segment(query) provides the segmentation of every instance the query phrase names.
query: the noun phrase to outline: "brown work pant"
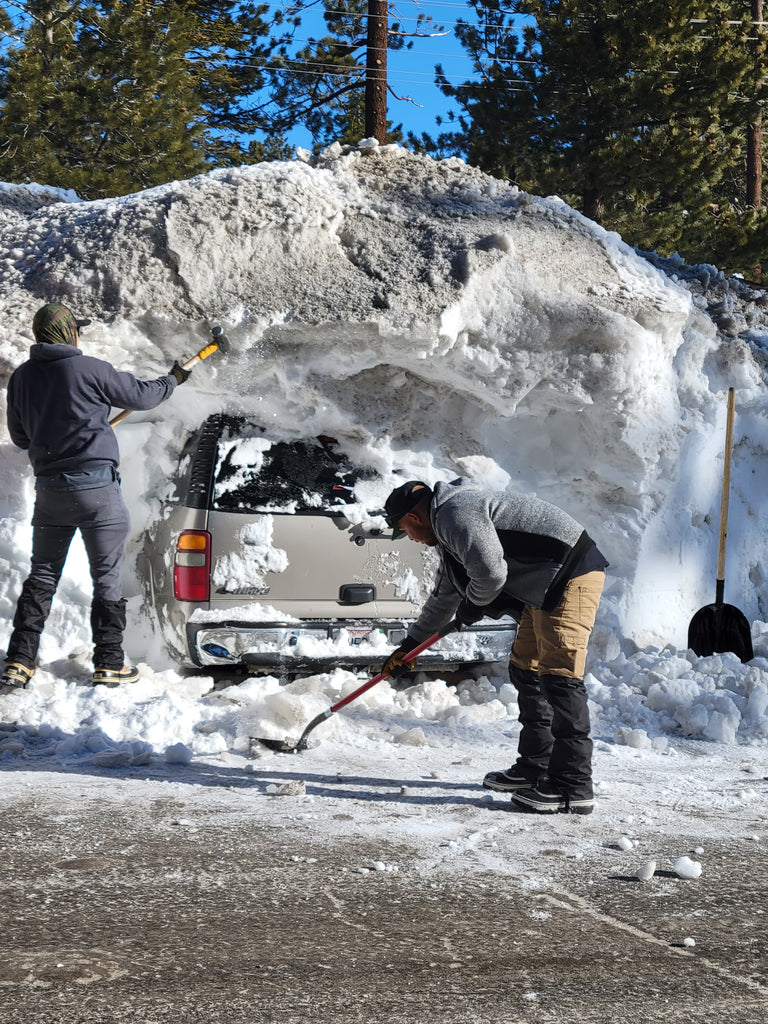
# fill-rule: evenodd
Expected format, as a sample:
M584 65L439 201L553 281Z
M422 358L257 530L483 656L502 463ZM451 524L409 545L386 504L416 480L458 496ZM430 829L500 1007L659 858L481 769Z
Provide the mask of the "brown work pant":
M538 675L552 675L582 679L584 674L588 641L594 624L605 580L604 571L595 571L572 579L567 585L560 603L551 613L525 605L510 655L510 663L520 669L532 671Z

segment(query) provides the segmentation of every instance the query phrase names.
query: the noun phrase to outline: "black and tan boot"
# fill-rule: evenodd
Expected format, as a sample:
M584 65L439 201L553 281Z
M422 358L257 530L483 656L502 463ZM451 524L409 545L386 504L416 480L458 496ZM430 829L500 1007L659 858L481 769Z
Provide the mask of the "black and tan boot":
M109 687L116 687L124 683L132 683L138 681L140 674L138 670L124 665L122 668L103 668L95 667L93 673L92 682L94 686L99 685L103 685Z
M8 661L0 678L0 694L7 694L25 688L34 674L35 670L19 662L12 661Z

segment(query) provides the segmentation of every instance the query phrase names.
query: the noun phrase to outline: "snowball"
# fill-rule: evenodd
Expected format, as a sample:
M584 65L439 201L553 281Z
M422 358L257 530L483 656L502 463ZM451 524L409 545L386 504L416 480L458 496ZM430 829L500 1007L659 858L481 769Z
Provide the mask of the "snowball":
M618 846L620 850L627 851L632 849L634 845L631 839L625 836L621 836L618 841Z
M694 879L700 877L702 870L702 866L700 862L691 860L688 856L684 856L677 859L673 865L673 869L680 878L685 878Z
M696 943L694 939L690 937L686 937L683 941L683 946L688 947L694 947Z
M639 880L644 881L650 880L653 876L656 870L656 860L649 860L636 871L636 876Z

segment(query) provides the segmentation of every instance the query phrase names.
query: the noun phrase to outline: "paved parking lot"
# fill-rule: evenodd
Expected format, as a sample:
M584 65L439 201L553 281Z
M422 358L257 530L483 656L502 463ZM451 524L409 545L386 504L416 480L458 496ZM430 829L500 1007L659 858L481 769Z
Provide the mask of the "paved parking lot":
M102 790L77 782L48 796L39 776L29 796L4 800L0 814L3 897L0 968L3 1024L238 1024L248 1022L334 1022L462 1024L592 1024L691 1024L764 1024L768 1019L768 943L765 936L766 860L760 843L708 846L706 886L660 872L650 886L611 871L597 872L552 850L547 885L530 885L493 872L360 871L350 866L378 858L406 863L410 851L370 841L314 834L311 824L278 828L248 817L216 814L195 795L131 802L131 780L104 781Z

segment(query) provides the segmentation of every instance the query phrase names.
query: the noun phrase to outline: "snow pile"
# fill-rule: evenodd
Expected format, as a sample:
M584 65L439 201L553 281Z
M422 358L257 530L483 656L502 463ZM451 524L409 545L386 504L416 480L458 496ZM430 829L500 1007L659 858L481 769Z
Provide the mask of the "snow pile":
M709 269L646 259L554 198L537 199L454 160L436 162L395 147L332 148L319 157L221 171L119 199L82 203L69 194L10 185L0 188L0 381L26 356L32 316L42 302L58 298L95 322L82 333L82 348L148 379L205 345L211 323L223 324L234 352L199 364L181 393L152 413L133 415L119 426L124 488L134 532L125 569L131 625L126 648L143 673L136 687L99 693L77 684L89 679L89 580L84 551L75 541L41 647L41 666L29 691L1 699L14 726L0 742L0 756L35 752L62 762L117 751L119 760L190 756L248 755L250 736L297 736L310 719L360 682L341 670L282 686L277 679L252 680L211 696L209 677L183 679L146 631L132 565L143 530L173 494L173 473L187 433L212 411L242 412L263 422L273 439L334 434L352 460L372 466L381 477L356 487L361 522L403 479L469 477L488 487L528 490L561 506L582 522L612 563L586 677L597 736L607 750L668 757L674 737L762 746L768 736L768 512L763 498L768 434L765 396L768 325L764 296ZM481 733L508 747L516 734L516 696L499 666L481 680L422 681L405 693L383 683L324 726L324 737L358 745L438 748L471 745ZM685 650L688 622L714 595L726 390L738 388L725 595L753 621L756 659L748 666L727 655L699 659ZM33 490L25 456L3 435L0 468L0 610L7 632L28 561ZM222 581L250 579L283 565L266 532L244 537L244 562L227 566Z
M744 666L731 652L699 658L691 651L677 651L673 648L644 650L593 665L585 680L593 712L618 741L637 748L665 747L664 734L673 733L727 743L742 742L766 742L768 738L768 624L756 622L755 659Z

